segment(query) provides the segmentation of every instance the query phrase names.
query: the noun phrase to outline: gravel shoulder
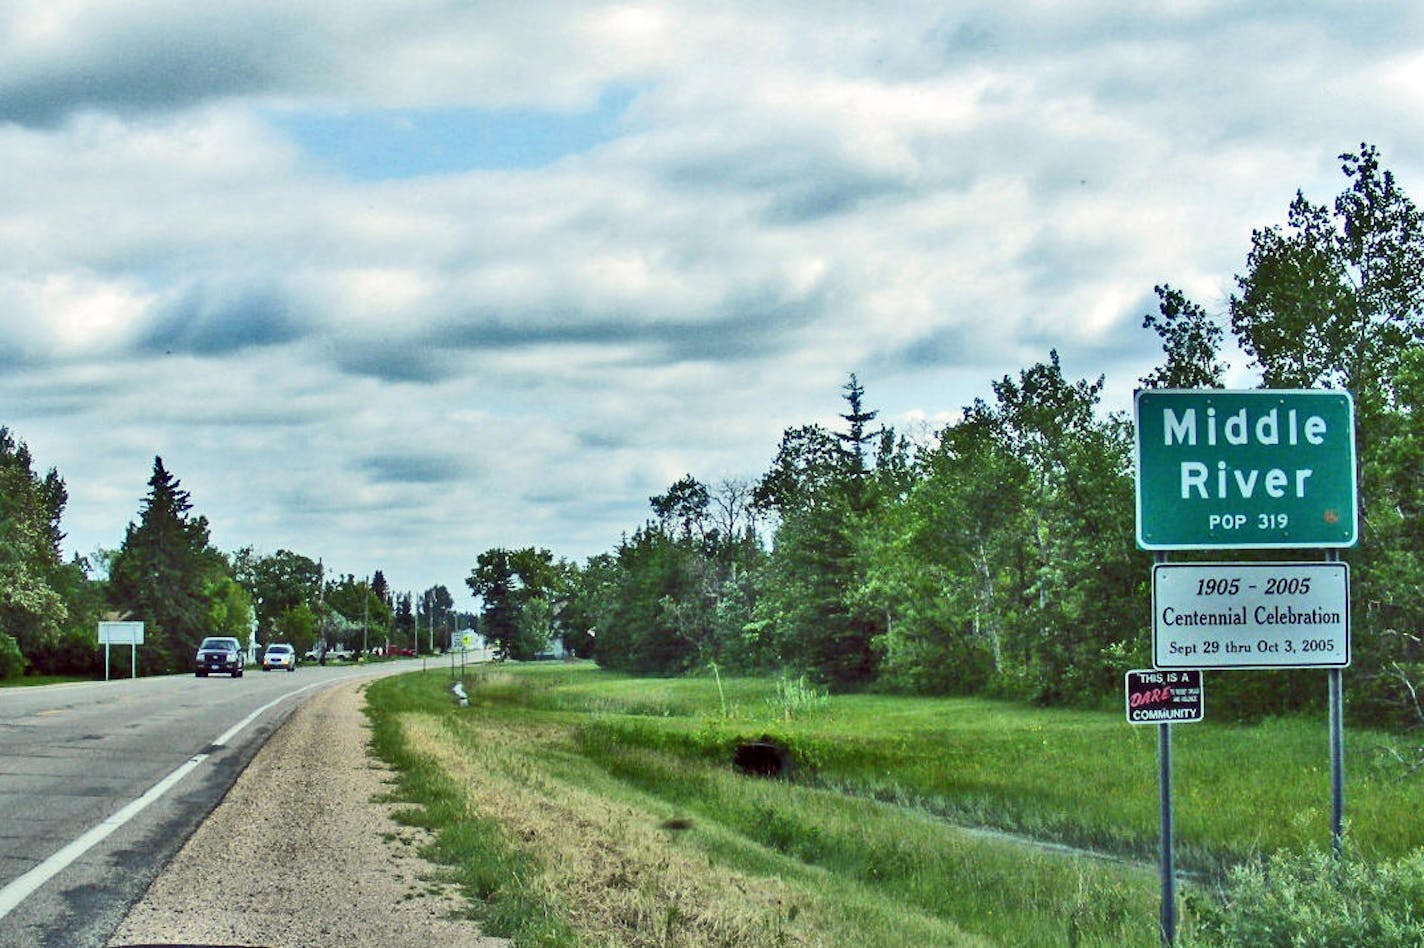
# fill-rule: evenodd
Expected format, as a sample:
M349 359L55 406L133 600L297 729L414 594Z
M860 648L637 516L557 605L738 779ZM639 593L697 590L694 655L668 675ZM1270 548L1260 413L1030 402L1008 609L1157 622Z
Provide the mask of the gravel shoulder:
M364 682L323 689L296 710L262 748L219 805L135 905L108 943L110 947L160 944L229 946L383 948L508 945L508 941L483 936L476 922L456 917L467 907L454 890L435 881L437 869L417 855L426 833L393 821L394 805L376 800L390 789L391 772L368 753L369 729L362 710Z

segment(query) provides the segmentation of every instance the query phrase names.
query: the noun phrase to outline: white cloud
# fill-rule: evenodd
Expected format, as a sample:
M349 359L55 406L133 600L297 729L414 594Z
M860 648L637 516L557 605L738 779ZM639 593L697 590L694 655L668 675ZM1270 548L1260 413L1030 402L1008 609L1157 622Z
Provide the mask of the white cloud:
M22 361L63 362L81 358L101 359L119 352L132 336L153 298L132 280L108 280L82 272L47 272L28 282L17 275L0 277L0 298L8 300L7 343Z
M1219 311L1255 228L1278 221L1297 186L1323 201L1340 189L1337 152L1374 140L1406 188L1419 189L1419 53L1408 28L1422 16L1406 2L1373 4L1370 16L1345 16L1327 6L1198 4L1126 13L1116 4L809 4L532 3L471 9L436 1L293 5L259 0L199 10L167 0L124 5L22 1L0 10L0 299L0 418L69 480L71 543L115 545L137 507L154 453L164 455L226 547L294 548L361 575L382 567L399 587L458 583L486 545L537 543L574 556L606 548L643 517L647 497L688 471L706 480L761 473L787 425L836 421L840 384L856 370L885 418L920 428L941 423L998 378L1061 349L1066 372L1107 378L1117 408L1158 354L1140 324L1155 283L1170 282ZM627 106L557 160L376 181L341 169L404 146L398 110L481 109L480 135L553 128ZM339 162L290 131L306 115L360 115L382 108L391 133L352 144Z

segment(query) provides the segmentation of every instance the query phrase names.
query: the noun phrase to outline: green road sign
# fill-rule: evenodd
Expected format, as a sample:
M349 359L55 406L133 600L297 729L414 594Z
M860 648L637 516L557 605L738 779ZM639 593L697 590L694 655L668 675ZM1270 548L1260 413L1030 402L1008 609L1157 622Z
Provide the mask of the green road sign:
M1325 548L1354 546L1357 538L1353 401L1347 392L1308 390L1140 390L1136 395L1137 540L1140 547L1153 550L1230 548Z

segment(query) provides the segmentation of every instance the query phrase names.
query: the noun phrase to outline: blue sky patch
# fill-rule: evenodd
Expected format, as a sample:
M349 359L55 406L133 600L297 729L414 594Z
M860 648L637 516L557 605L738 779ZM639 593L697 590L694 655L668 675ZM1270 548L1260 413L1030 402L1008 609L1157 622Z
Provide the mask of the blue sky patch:
M576 112L515 109L506 110L466 108L372 110L352 112L269 112L266 119L314 158L358 180L395 180L480 170L525 169L544 167L564 157L584 152L617 136L622 115L634 96L632 90L606 92L592 109Z

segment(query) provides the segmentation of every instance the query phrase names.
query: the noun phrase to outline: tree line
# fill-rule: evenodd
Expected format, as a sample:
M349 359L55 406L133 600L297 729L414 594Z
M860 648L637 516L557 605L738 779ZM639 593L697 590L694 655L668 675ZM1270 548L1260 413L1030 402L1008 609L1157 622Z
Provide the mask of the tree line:
M1004 696L1052 704L1116 704L1126 668L1150 666L1150 557L1134 545L1133 419L1102 407L1104 380L1067 378L1055 351L1045 360L997 380L953 422L926 439L911 440L878 420L856 375L845 383L840 423L786 428L768 470L758 477L707 484L688 474L650 500L650 515L611 549L579 563L557 560L548 549L489 550L468 581L507 654L527 658L551 635L609 668L655 676L721 670L803 673L832 688ZM1420 672L1424 598L1424 225L1414 204L1367 143L1340 158L1347 185L1331 204L1315 204L1298 191L1283 223L1256 230L1224 313L1214 314L1167 282L1155 288L1158 307L1142 321L1162 342L1162 361L1138 384L1158 388L1222 388L1228 332L1268 388L1339 388L1354 394L1361 538L1346 554L1353 582L1351 713L1374 723L1424 722L1412 683ZM1213 675L1212 704L1219 713L1270 714L1323 704L1324 678L1307 670ZM1271 551L1269 559L1318 558L1318 551Z
M146 638L136 657L140 675L190 671L198 643L206 636L232 636L244 643L289 642L302 652L313 647L344 645L354 650L392 646L424 651L445 643L459 620L449 589L437 584L418 596L392 591L379 569L369 579L328 573L321 561L284 549L267 555L247 546L229 555L212 546L206 517L195 514L190 494L157 456L136 521L129 523L120 547L63 562L61 521L68 493L57 470L38 475L27 445L6 428L0 427L0 679L24 674L102 676L102 653L97 644L97 624L107 619L143 621ZM463 624L466 628L475 618L465 614Z

